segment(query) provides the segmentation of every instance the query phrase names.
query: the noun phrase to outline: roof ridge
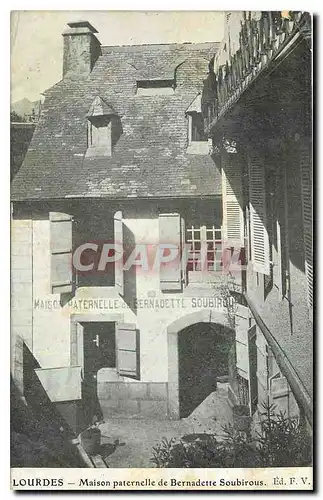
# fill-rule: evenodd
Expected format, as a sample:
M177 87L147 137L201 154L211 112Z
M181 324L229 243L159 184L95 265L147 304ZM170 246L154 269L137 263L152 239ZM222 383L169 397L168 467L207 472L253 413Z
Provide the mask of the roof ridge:
M130 44L108 45L101 45L101 48L114 48L119 47L117 48L126 47L147 47L156 46L185 45L199 45L216 44L220 44L220 41L207 41L203 42L180 42L158 43L150 43L134 44Z

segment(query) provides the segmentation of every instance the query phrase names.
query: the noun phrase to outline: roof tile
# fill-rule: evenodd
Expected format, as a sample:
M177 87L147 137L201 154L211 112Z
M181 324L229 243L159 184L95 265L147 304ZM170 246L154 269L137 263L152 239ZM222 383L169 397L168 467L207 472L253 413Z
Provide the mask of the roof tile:
M82 81L72 80L62 80L47 91L41 115L23 164L12 183L12 200L90 197L124 198L133 197L192 197L217 195L221 193L220 173L211 155L187 155L187 120L185 112L201 90L208 66L208 62L217 50L218 43L182 44L103 47L102 53L88 78ZM111 157L86 157L87 141L87 115L94 100L98 95L115 111L121 120L122 132ZM145 96L136 95L136 83L145 73L162 76L169 73L170 67L176 78L176 89L173 95Z

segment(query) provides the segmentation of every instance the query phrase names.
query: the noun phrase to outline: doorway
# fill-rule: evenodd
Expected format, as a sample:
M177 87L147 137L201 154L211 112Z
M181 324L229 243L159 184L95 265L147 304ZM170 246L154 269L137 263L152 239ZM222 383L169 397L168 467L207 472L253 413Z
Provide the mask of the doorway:
M81 324L83 328L83 348L84 352L83 377L82 397L83 405L83 413L86 426L103 419L103 415L98 395L97 377L98 371L102 368L116 368L116 350L115 327L115 322L85 322Z
M179 332L178 338L179 388L179 414L180 418L184 418L190 415L205 399L210 394L216 390L217 386L217 377L228 377L228 356L232 341L232 337L229 329L221 325L199 323L188 327Z

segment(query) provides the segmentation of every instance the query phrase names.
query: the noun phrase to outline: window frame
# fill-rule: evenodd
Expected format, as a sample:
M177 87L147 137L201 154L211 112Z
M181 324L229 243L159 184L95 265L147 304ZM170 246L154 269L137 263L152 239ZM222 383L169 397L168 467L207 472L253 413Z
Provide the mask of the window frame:
M206 245L206 260L207 272L217 272L220 270L221 262L221 251L220 254L220 260L217 260L219 255L219 247L221 250L222 240L222 232L221 228L215 228L214 224L212 227L204 225L200 226L192 225L186 228L186 243L191 243L191 249L193 256L188 257L187 265L188 273L193 272L202 272L204 270L198 269L200 262L199 256L201 252L202 245ZM209 264L213 264L213 269L209 268ZM195 237L197 233L199 233L199 237ZM217 238L216 235L220 235L220 238ZM190 269L190 264L192 265L192 269ZM211 237L208 236L211 232ZM210 254L212 258L209 258ZM211 244L211 249L209 246Z
M99 115L101 116L88 117L87 142L87 147L88 151L95 152L105 152L105 156L111 156L112 152L112 121L111 116L105 115ZM94 142L93 139L94 136L93 131L94 128L98 130L101 129L106 129L106 143ZM102 137L103 135L101 132L101 135L96 133L96 137Z
M188 121L188 143L189 145L199 143L207 143L208 139L204 131L203 118L202 113L194 112L189 112L187 113ZM201 124L203 129L203 133L204 139L198 140L193 139L193 138L193 137L194 117L195 119L200 118L201 120Z
M149 80L136 80L136 96L144 97L155 96L172 96L175 92L175 79L153 79Z

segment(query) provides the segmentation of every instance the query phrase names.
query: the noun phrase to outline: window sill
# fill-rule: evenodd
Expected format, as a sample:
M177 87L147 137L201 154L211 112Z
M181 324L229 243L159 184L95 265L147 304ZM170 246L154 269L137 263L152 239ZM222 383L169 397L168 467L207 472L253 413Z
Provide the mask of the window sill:
M154 97L167 96L171 96L175 95L175 90L172 88L164 88L162 89L137 89L136 94L134 94L138 97Z
M207 141L198 141L190 143L186 151L188 153L186 154L199 155L208 155L210 151L209 144Z
M219 272L213 271L188 271L188 283L192 285L197 283L201 284L210 283L216 283L221 281L221 276Z
M89 147L86 152L85 157L97 157L101 156L107 157L111 157L111 152L108 148L107 146L102 146L100 147Z

